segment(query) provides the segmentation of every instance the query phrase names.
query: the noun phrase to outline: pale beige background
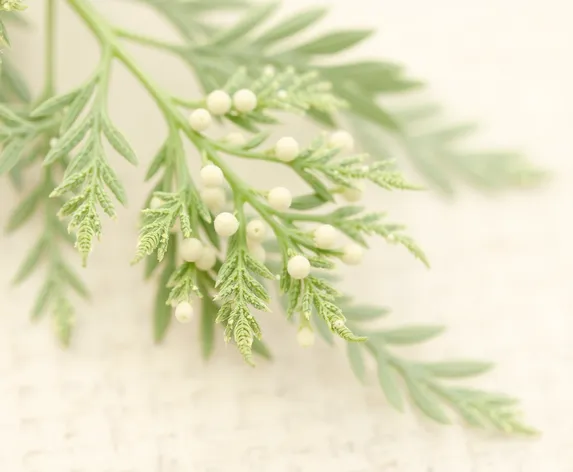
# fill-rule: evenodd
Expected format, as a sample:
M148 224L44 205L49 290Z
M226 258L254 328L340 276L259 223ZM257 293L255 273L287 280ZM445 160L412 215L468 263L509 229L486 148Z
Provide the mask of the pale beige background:
M93 305L78 305L81 312L72 348L64 353L54 343L48 321L32 326L26 317L38 279L21 288L9 288L9 279L39 227L1 241L0 306L0 471L152 472L302 471L363 472L573 472L573 252L572 248L573 154L570 129L573 124L573 36L570 23L573 9L567 0L485 0L478 2L451 0L383 2L376 0L324 0L333 7L330 25L375 26L381 32L360 53L400 59L433 84L432 95L448 103L454 115L476 117L485 123L483 143L515 144L556 174L549 186L528 194L513 194L493 201L467 192L453 205L435 196L371 193L373 206L378 202L408 224L433 261L433 271L425 271L400 250L377 244L361 269L351 271L347 286L367 301L391 305L395 312L389 324L413 321L446 323L450 333L417 354L485 357L499 361L499 368L480 384L520 394L530 420L546 433L532 441L496 439L457 427L445 428L389 410L375 384L365 390L354 381L342 353L320 345L309 351L300 351L283 321L270 315L263 326L277 357L274 364L262 364L255 370L246 368L233 350L222 347L208 366L199 359L194 326L175 326L163 347L151 345L149 310L152 291L128 265L135 236L135 210L146 190L140 183L141 172L117 163L123 178L130 182L131 211L121 211L119 223L109 224L85 274L95 294ZM113 112L145 160L150 158L162 135L162 125L145 95L122 70L115 80ZM80 25L65 11L60 30L62 85L76 84L90 69L96 49ZM41 81L40 35L14 35L25 70L37 87ZM183 90L195 87L171 60L157 65L158 55L139 54L164 83ZM131 13L130 22L152 33L156 25L152 17L115 0L98 0L98 4L118 20ZM3 222L16 197L4 182L0 190L0 218ZM304 0L288 0L285 12L309 3ZM29 15L38 20L41 10L34 6Z

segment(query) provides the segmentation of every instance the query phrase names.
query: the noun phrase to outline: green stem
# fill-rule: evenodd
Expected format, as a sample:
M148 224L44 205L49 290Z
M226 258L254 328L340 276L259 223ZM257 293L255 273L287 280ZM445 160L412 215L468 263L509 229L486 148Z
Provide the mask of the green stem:
M288 241L288 235L285 230L274 218L268 206L261 202L258 198L219 156L209 140L191 129L185 118L177 109L170 96L162 90L145 74L117 40L117 33L109 24L90 4L87 0L68 0L69 4L96 36L102 47L112 49L115 57L126 67L143 86L154 100L170 125L183 131L190 141L199 149L209 149L209 156L214 164L220 167L233 191L241 194L245 202L251 205L267 222L273 229L276 235Z
M115 28L113 31L117 37L129 40L135 43L178 54L189 49L189 48L160 40L152 37L129 31L119 28Z
M52 96L55 91L55 61L56 47L55 47L56 5L57 0L46 0L45 29L45 81L46 79L42 96L46 98Z

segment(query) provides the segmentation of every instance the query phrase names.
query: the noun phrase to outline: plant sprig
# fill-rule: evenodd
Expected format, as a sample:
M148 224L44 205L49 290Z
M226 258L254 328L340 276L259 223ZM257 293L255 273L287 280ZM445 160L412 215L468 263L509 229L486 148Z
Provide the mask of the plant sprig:
M395 139L407 139L406 125L376 104L378 94L415 89L419 84L406 78L399 67L377 62L323 66L314 60L349 49L370 35L368 31L338 31L294 45L285 42L323 17L323 11L315 8L252 35L253 28L265 22L277 8L272 3L244 13L249 3L241 0L147 1L174 23L185 39L184 45L173 45L115 27L95 10L89 0L68 0L68 4L93 33L102 48L101 60L95 71L82 85L66 93L55 93L53 55L50 51L44 92L32 107L0 104L0 172L13 174L42 159L42 182L26 197L8 222L11 230L22 226L46 200L45 230L17 274L17 282L25 279L43 258L48 262L46 279L33 312L52 311L62 342L68 344L74 319L69 292L87 296L87 289L65 260L61 247L73 232L84 266L95 241L103 232L100 212L115 218L114 200L126 205L127 195L104 150L105 141L132 164L138 164L136 153L108 115L107 104L112 65L120 62L146 90L165 119L168 132L145 177L153 186L141 213L141 226L133 263L145 261L145 278L159 277L154 316L154 334L157 342L164 338L173 316L180 322L190 321L196 299L201 299L201 338L204 357L212 354L216 323L223 327L225 341L234 343L248 364L254 364L254 353L270 358L259 323L260 312L270 312L273 289L279 287L288 318L299 320L298 339L302 346L312 345L315 330L331 344L336 336L348 342L348 353L353 369L361 379L367 371L363 353L371 353L377 365L380 383L390 403L401 410L405 391L425 415L444 424L450 421L444 406L451 407L471 425L496 428L511 433L531 433L518 419L512 399L486 392L451 386L442 378L472 376L486 371L489 365L472 362L420 363L395 356L388 346L425 341L441 330L423 327L381 331L365 330L360 323L380 317L386 310L355 306L334 287L336 264L360 264L370 236L381 236L388 242L403 245L427 266L428 260L401 225L387 222L385 213L367 211L363 206L340 204L339 193L351 203L360 199L364 182L389 190L415 190L382 149L373 155L349 154L354 139L346 132L323 134L303 150L292 136L270 145L266 127L279 122L281 112L303 114L331 128L338 123L340 112L352 113L386 131ZM175 53L191 64L208 96L198 100L174 96L159 87L131 56L124 45L125 38ZM293 196L285 187L253 189L227 161L233 158L247 158L288 166L308 185L311 193ZM205 13L220 7L242 12L238 22L228 29L214 29ZM214 115L252 134L247 137L237 133L218 140L207 133ZM8 86L4 97L26 103L28 97L12 69L0 77ZM188 165L185 144L192 144L203 164L198 180ZM54 47L54 0L49 0L47 50ZM336 207L326 212L314 212L328 204ZM456 134L444 132L434 142ZM55 213L67 221L67 232ZM343 237L349 241L344 246L337 239Z

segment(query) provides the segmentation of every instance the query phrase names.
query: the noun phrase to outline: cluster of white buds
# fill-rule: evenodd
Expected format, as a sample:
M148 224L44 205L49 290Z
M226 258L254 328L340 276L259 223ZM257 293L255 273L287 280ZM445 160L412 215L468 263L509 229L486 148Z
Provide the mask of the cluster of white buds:
M180 255L184 261L194 263L199 270L206 271L210 270L215 266L217 259L217 255L214 249L210 246L205 246L198 238L189 238L182 241L180 249Z
M248 113L256 109L258 102L256 94L248 89L242 89L234 93L232 98L227 92L220 90L216 90L212 92L206 97L205 104L206 108L198 108L192 111L189 117L189 123L192 129L199 133L206 131L213 123L213 116L221 116L230 112L233 106L238 113Z
M202 199L210 211L215 214L219 213L224 208L226 201L226 195L223 186L225 182L224 174L218 166L211 164L206 164L201 170L200 174L203 185L203 188L200 194Z
M321 249L333 249L337 246L338 232L332 225L324 224L317 227L314 231L314 241L317 247ZM342 261L348 265L359 265L362 261L364 252L362 247L355 243L348 243L343 249Z

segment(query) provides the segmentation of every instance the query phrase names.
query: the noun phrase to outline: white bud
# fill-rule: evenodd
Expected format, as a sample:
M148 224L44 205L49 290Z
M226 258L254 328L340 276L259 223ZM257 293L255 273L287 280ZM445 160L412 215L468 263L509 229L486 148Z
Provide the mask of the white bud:
M257 96L250 90L246 89L242 89L233 94L233 103L237 111L245 113L253 111L257 106Z
M219 167L212 164L208 164L201 169L200 173L202 181L205 187L219 187L223 185L225 181L223 173Z
M175 318L181 323L188 323L191 321L193 314L193 306L188 302L185 301L178 303L175 309Z
M363 259L364 252L362 247L355 243L350 243L344 247L344 253L342 257L342 261L349 265L357 265L361 263Z
M344 199L348 202L353 203L360 201L363 197L364 189L364 184L360 181L355 183L355 187L351 188L347 188L343 191L342 195Z
M49 140L49 144L50 148L54 148L57 144L58 143L58 139L54 137Z
M268 65L264 67L263 71L264 75L271 77L272 76L276 73L275 67L271 65Z
M206 101L207 105L207 109L214 115L223 115L229 112L231 108L232 104L231 98L225 91L221 90L215 90L208 95Z
M315 341L315 335L310 327L304 326L298 330L297 335L297 340L298 344L302 347L310 347L314 345Z
M333 322L333 327L339 329L343 327L344 327L344 321L340 319L338 319Z
M332 225L325 224L318 227L314 232L314 240L318 248L325 249L331 249L335 246L337 238L337 231Z
M298 156L300 152L300 148L298 142L294 138L290 137L283 137L278 140L275 147L275 151L276 157L280 160L284 162L289 162L293 160Z
M189 122L193 130L200 132L204 131L209 128L212 122L212 118L210 113L206 109L201 108L194 110L191 114L189 118Z
M309 260L305 257L300 255L296 255L289 259L287 266L287 270L290 276L295 279L303 279L307 277L310 273L311 267Z
M239 227L239 223L236 217L232 214L227 212L223 212L218 215L215 219L214 224L215 230L220 236L227 237L231 236L236 233Z
M330 135L329 139L329 143L331 147L339 149L346 151L352 151L354 148L354 139L348 132L343 130L338 131L334 132Z
M156 197L153 197L150 202L150 204L149 208L152 209L157 209L162 206L163 202L160 198Z
M247 240L247 244L249 251L253 257L257 260L262 263L264 263L266 259L266 252L263 246L258 242L256 242L251 240Z
M286 100L288 97L288 93L286 90L282 89L280 89L277 93L277 98L281 100Z
M205 204L209 210L213 213L217 214L222 210L225 205L226 201L226 195L224 190L220 187L213 187L209 188L206 188L201 191L200 195Z
M183 259L188 262L195 262L199 260L203 253L204 247L201 241L195 238L189 238L183 240L181 244L180 254Z
M257 242L263 241L266 233L266 227L263 221L256 219L249 222L246 227L248 239Z
M287 189L283 187L277 187L272 189L269 193L267 197L269 204L273 209L281 211L287 210L291 206L292 202L292 196L291 192Z
M196 267L200 270L205 271L211 270L215 265L217 260L217 256L215 250L209 246L205 246L202 255L196 263Z
M225 140L228 144L234 147L242 147L246 144L246 140L243 134L239 132L233 132L228 134Z

